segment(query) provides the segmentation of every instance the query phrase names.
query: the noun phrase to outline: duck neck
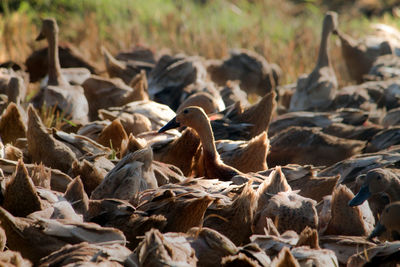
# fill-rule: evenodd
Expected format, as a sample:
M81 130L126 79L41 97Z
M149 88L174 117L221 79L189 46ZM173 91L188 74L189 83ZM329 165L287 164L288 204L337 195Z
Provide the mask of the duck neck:
M61 68L59 60L58 45L58 36L57 32L54 32L54 34L52 34L47 37L48 43L48 77L49 75L48 81L48 85L61 85L66 84L66 82L63 78L61 74Z
M328 27L324 26L322 31L322 35L319 52L317 64L317 67L321 67L328 66L330 65L328 53L328 42L331 31Z
M204 120L198 121L198 127L195 129L199 136L203 148L203 152L207 158L217 161L220 158L216 149L214 137L210 123L208 119L209 118L204 118Z
M353 48L357 46L356 41L350 36L338 30L337 31L337 35L339 38L342 46L349 48Z

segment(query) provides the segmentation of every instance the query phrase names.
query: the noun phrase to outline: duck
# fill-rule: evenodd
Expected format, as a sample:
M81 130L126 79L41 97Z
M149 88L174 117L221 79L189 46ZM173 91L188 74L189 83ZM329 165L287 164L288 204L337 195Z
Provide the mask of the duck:
M221 140L215 141L216 148L219 154L222 161L226 164L235 168L244 173L262 171L268 169L267 160L267 156L269 152L269 142L268 135L265 131L260 134L256 136L248 141L241 141ZM252 160L245 161L246 158Z
M183 100L182 95L184 92L184 88L193 83L206 81L206 70L200 58L195 56L188 56L181 54L173 56L165 55L160 58L153 70L149 73L148 80L149 95L152 100L169 106L172 110L176 110Z
M71 170L72 163L77 160L76 155L67 145L60 141L54 138L47 130L33 106L29 104L28 111L27 140L29 153L32 158L33 162L39 163L41 162L48 167L55 168L67 173Z
M0 134L2 141L6 144L15 144L18 138L25 138L27 133L26 116L23 110L18 107L16 103L10 103L5 111L1 116L0 121Z
M207 71L211 79L217 84L223 87L228 80L234 81L238 80L242 89L248 94L253 93L263 96L266 94L271 92L278 85L282 75L282 71L278 65L269 63L263 56L253 51L245 49L234 49L230 51L230 57L224 60L209 60L207 63Z
M6 91L6 93L8 97L8 101L9 103L13 102L18 106L22 105L21 104L25 99L27 91L27 89L22 79L18 77L11 77L8 84Z
M253 138L257 136L265 131L268 131L269 126L275 114L277 105L276 98L276 94L273 90L272 92L266 94L256 103L252 105L247 107L242 107L240 103L233 109L236 109L231 111L225 116L235 123L242 123L249 124L252 126L248 134L248 139Z
M385 232L388 232L394 240L400 240L400 201L396 201L387 205L384 209L382 213L379 221L375 226L375 227L371 233L368 237L368 239L371 239L375 237L379 237L381 235Z
M263 132L268 130L269 125L275 115L276 107L276 92L270 92L262 97L258 102L252 105L244 106L241 101L239 101L218 113L210 115L211 123L215 139L218 140L227 139L235 141L242 140L246 140L246 141L259 135Z
M36 40L38 41L46 38L49 44L48 55L48 65L49 63L48 73L49 77L47 86L43 88L33 97L32 102L36 108L40 108L44 103L48 106L56 106L72 119L84 123L88 122L88 116L89 106L82 87L77 85L73 86L69 84L62 74L59 60L58 47L58 28L56 20L52 18L43 19L41 31Z
M82 85L84 92L89 104L89 117L92 121L99 118L98 109L105 109L111 107L116 107L121 106L133 101L148 100L147 90L145 76L139 74L133 78L135 83L133 85L136 87L132 87L126 84L120 78L107 78L95 75L91 75L88 79L86 79Z
M368 171L364 176L363 182L359 191L353 199L348 203L351 207L360 205L372 196L377 194L384 193L388 195L390 202L400 201L400 180L398 177L399 173L396 169L386 168L375 168Z
M106 47L102 46L101 51L104 57L105 64L108 75L112 78L117 77L123 80L125 84L130 84L133 78L143 70L147 70L148 73L153 69L155 64L150 62L135 60L124 61L116 59L108 50Z
M289 110L291 111L310 110L320 109L330 105L335 96L338 84L334 70L332 67L328 52L328 40L333 30L337 28L337 13L331 11L326 13L323 23L322 34L320 46L317 63L313 71L308 76L299 78L297 82L297 86L295 91L291 98Z
M78 176L76 177L75 177L73 181L71 181L66 190L64 194L64 198L70 203L77 214L85 215L87 213L89 206L89 199L87 194L85 191L83 183L80 177Z
M238 196L234 200L229 203L211 206L207 209L203 223L203 226L213 229L226 236L237 246L249 243L252 232L252 226L254 222L254 219L257 206L258 196L256 191L252 187L252 180L242 185L242 190Z
M364 203L363 206L355 207L350 207L346 204L355 196L352 192L347 186L340 184L334 189L332 193L331 208L331 217L326 230L325 229L324 235L338 235L361 236L368 236L373 229L373 225L375 224L375 220L371 210L370 209L368 203ZM344 220L347 223L343 223Z
M231 179L235 175L241 174L241 172L231 166L224 164L219 155L215 143L214 138L209 119L202 108L194 106L191 106L184 109L158 131L160 133L164 132L168 130L182 126L186 126L195 130L201 141L203 152L203 159L200 163L203 168L205 178L215 178L226 181Z
M279 192L271 198L265 208L263 215L269 217L275 221L277 228L279 232L284 232L288 230L292 230L298 232L296 233L301 233L306 226L316 229L318 224L318 217L316 209L316 201L308 198L303 197L294 192L290 190L291 191L283 191Z
M311 164L317 166L329 166L354 155L360 154L363 150L367 142L340 138L321 132L319 127L302 127L292 126L274 135L270 140L270 152L267 158L268 166L272 167L277 165L296 164Z
M125 200L129 200L137 193L146 189L158 187L157 181L154 175L152 168L153 153L150 147L145 148L128 154L118 162L115 166L104 178L100 185L97 186L91 194L90 198L95 200L105 198L117 198Z
M285 175L284 175L280 166L278 166L270 172L268 176L258 187L257 191L258 197L258 201L253 228L253 233L264 233L264 228L269 229L268 221L269 220L265 218L271 218L266 214L270 212L267 211L267 207L272 197L280 192L284 192L291 191L291 187L287 182ZM274 229L275 227L273 224L272 226Z
M364 39L356 40L349 35L336 28L332 33L338 36L341 44L341 49L344 61L345 61L350 77L358 83L364 82L364 75L368 74L373 64L377 58L384 55L395 54L395 50L399 48L399 42L393 38L383 36L382 34L378 35L378 34L366 36ZM384 25L388 29L388 25Z
M109 147L115 150L118 154L121 150L121 145L123 140L127 140L128 139L128 135L126 132L119 119L115 119L107 126L100 132L97 139L98 143L104 146Z
M150 120L146 115L139 113L135 113L131 114L126 112L122 112L119 114L114 112L107 109L100 109L99 115L102 120L100 124L105 122L106 126L103 128L99 127L98 129L102 129L97 134L94 139L97 140L101 132L105 128L109 126L109 121L119 120L126 134L131 135L138 136L142 134L145 134L152 131L152 124ZM93 131L96 127L97 122L92 125L94 126ZM85 125L88 126L90 125Z
M9 212L15 216L24 217L33 212L41 210L45 208L45 204L40 198L36 188L31 178L29 177L28 172L23 162L19 160L14 174L10 181L7 183L4 194L4 200L2 206Z
M191 95L182 102L179 106L176 112L177 113L178 113L185 108L191 106L197 106L202 107L206 114L211 114L216 113L223 110L220 110L220 104L219 104L217 99L210 94L206 92L198 92Z

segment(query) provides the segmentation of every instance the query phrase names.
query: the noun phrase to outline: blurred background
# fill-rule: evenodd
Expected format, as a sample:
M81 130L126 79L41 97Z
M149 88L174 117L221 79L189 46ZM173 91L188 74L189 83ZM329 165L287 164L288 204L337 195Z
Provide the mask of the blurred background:
M46 42L34 42L40 26L40 19L46 17L56 17L60 28L60 43L71 43L86 57L101 69L105 69L100 50L102 44L113 53L123 50L128 50L137 45L149 47L157 53L168 52L174 53L183 52L189 55L200 55L206 58L222 58L228 55L230 48L247 48L262 54L268 61L277 63L283 70L282 84L294 82L301 73L308 73L315 67L323 18L325 11L334 10L339 13L339 29L357 38L366 34L371 30L371 23L384 23L398 28L400 24L400 1L396 0L379 1L375 0L360 0L356 1L342 0L311 0L307 1L285 0L147 0L32 0L28 1L14 0L2 0L0 7L0 62L11 60L21 64L33 50L46 46ZM336 36L330 44L330 52L340 85L346 85L349 80L346 76L346 70L342 59L338 40Z

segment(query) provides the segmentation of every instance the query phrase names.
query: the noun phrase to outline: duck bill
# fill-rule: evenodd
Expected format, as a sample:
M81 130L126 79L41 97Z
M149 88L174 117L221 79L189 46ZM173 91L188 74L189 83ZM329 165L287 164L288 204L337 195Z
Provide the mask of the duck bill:
M368 239L371 239L375 237L379 237L380 235L386 231L386 227L379 222L378 222L371 234L369 235Z
M36 38L35 40L38 41L45 39L45 35L41 32L40 33Z
M349 201L348 205L351 206L351 207L360 205L371 196L371 192L369 190L369 186L367 185L363 185L360 189L360 190L356 195L351 201Z
M171 120L158 131L158 133L162 133L170 129L172 129L180 127L180 122L179 124L176 120L176 117L175 117Z

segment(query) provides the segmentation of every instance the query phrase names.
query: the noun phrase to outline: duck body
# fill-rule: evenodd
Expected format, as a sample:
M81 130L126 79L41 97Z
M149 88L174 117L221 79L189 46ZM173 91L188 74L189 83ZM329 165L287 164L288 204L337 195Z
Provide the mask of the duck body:
M239 80L242 88L244 90L248 93L255 93L261 96L271 92L278 83L281 75L281 69L275 64L270 64L263 56L251 51L243 49L238 49L230 51L230 58L223 61L210 61L207 70L209 73L212 80L220 86L224 86L228 80Z
M270 141L271 148L268 157L268 165L271 166L291 164L311 164L317 166L328 166L352 156L360 153L365 146L365 142L362 141L340 138L321 132L319 128L315 127L302 127L292 126L274 135Z
M238 141L222 140L216 141L217 150L221 157L222 161L231 166L232 166L245 173L250 172L255 172L265 170L268 168L266 159L269 151L269 140L266 132L264 132L259 135L255 137L248 141Z
M359 83L363 82L365 74L368 74L375 61L381 56L385 55L394 54L398 51L398 38L392 38L395 36L388 36L383 33L379 34L379 28L376 35L369 35L362 39L358 40L353 39L352 37L336 29L333 33L337 35L341 43L342 54L351 78ZM385 32L385 28L389 26L381 24L380 27L380 32Z

